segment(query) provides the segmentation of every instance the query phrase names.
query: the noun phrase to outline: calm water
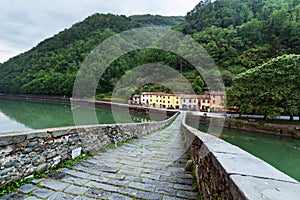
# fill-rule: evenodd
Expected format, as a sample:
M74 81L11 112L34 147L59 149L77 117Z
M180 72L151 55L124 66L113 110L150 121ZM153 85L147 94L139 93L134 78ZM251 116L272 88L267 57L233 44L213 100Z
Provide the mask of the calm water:
M70 105L64 104L46 103L15 100L0 99L0 132L7 132L25 130L39 129L48 128L68 126L74 126L73 116ZM123 110L118 113L118 123L139 122L150 121L150 118L148 116L136 114L131 114L129 120L128 115ZM112 113L109 109L103 109L97 108L96 113L99 124L111 124L115 123ZM158 121L164 119L161 117L155 117L151 116L151 120ZM121 117L122 121L119 120Z
M262 134L243 131L232 129L223 129L221 136L221 138L230 143L235 145L256 156L267 162L276 168L292 177L300 182L300 140L293 139L287 138L280 138L276 136L264 135ZM206 131L207 127L200 125L199 130Z

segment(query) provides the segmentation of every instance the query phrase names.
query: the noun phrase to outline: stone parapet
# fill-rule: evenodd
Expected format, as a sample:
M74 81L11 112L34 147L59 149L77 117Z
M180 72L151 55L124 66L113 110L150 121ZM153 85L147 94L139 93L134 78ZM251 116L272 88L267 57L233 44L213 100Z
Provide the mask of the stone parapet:
M158 122L135 123L125 124L94 125L88 126L79 126L59 128L46 129L30 131L9 133L0 133L0 188L11 182L28 176L36 172L43 172L57 166L61 161L77 157L84 153L98 151L106 147L111 143L117 144L119 142L138 137L160 129L166 126L174 120L177 114L176 114L166 120Z
M189 150L190 155L195 165L195 173L199 188L199 193L206 199L270 199L274 200L278 199L300 199L300 183L267 163L243 150L216 137L202 132L187 125L185 120L187 115L185 115L182 125L183 134Z

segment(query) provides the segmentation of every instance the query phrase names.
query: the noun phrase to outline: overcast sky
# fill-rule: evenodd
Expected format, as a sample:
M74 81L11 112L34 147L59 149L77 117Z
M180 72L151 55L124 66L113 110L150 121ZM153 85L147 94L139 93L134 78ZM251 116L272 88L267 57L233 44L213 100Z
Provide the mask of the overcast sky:
M1 0L0 11L0 63L6 61L10 58L22 52L29 50L43 40L54 35L60 31L70 27L73 24L84 19L89 16L95 13L104 13L123 14L127 16L135 14L157 14L167 16L185 16L187 12L193 9L200 0Z

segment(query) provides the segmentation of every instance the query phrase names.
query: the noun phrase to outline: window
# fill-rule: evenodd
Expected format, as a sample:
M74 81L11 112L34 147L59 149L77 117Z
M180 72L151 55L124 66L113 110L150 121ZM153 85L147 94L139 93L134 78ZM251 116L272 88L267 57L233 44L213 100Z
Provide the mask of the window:
M170 101L167 102L170 103Z
M196 103L196 100L194 100L194 103Z
M185 103L185 99L183 99L184 104Z
M213 104L215 104L215 100L213 100Z
M176 101L176 105L177 104L180 102Z
M189 103L192 103L192 101L193 100L189 99Z
M207 99L207 103L210 103L209 99L208 101Z
M205 103L205 100L202 100L203 103Z
M169 95L168 98L169 99L170 99Z

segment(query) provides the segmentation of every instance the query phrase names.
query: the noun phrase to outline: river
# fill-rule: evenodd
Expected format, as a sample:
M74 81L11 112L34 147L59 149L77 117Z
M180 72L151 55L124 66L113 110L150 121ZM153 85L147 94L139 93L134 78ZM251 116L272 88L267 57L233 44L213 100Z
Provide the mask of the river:
M48 128L70 126L75 126L70 104L49 103L39 102L35 102L23 100L0 99L0 132L9 132L25 130L30 130ZM118 123L140 122L151 121L158 121L163 119L163 117L155 116L150 118L149 116L138 114L130 114L130 119L128 118L128 114L124 111L120 111L118 114ZM110 109L96 108L96 113L99 124L114 124L115 122L113 115Z
M260 158L273 166L279 170L287 174L300 182L300 140L288 138L281 138L277 136L267 135L245 131L238 130L234 129L228 129L224 128L220 137L222 139L228 142L241 148L255 156ZM206 131L207 127L200 125L198 130Z

